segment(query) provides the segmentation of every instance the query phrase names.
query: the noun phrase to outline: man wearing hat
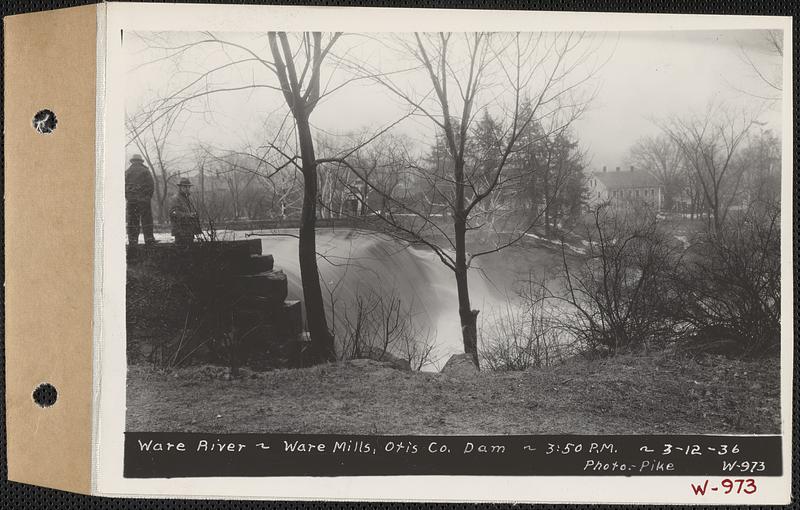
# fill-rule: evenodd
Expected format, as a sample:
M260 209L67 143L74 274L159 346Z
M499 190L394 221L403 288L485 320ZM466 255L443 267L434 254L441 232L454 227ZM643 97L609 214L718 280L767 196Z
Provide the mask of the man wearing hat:
M175 239L176 245L182 246L186 246L192 243L194 239L194 235L201 233L198 214L190 198L192 184L188 178L182 178L178 183L178 192L171 197L169 210L170 220L172 227L172 233Z
M139 154L134 154L130 159L131 164L125 173L125 184L126 214L128 241L130 245L137 245L139 236L140 224L144 235L145 244L152 244L156 242L153 233L153 222L151 206L151 201L154 190L154 181L150 171Z

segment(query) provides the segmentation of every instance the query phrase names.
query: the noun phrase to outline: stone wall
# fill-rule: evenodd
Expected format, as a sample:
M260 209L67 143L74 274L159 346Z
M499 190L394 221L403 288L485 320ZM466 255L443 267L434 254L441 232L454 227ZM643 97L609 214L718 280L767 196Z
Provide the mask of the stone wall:
M127 251L128 269L128 313L135 315L137 309L130 304L145 299L156 312L128 318L128 342L142 340L140 332L145 331L154 347L164 350L161 361L165 365L188 364L194 361L213 362L229 365L234 369L244 365L256 368L302 367L307 346L302 334L303 327L301 301L287 300L288 289L286 273L275 268L272 255L262 254L261 240L198 242L184 248L170 243L130 246ZM165 316L160 318L165 328L159 328L158 307L163 307ZM164 293L151 287L164 286Z

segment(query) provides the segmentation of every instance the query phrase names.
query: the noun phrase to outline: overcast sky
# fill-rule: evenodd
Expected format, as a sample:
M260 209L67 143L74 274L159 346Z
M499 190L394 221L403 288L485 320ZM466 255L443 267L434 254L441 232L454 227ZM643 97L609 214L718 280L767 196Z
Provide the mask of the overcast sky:
M587 93L597 91L588 109L572 127L593 167L622 165L635 139L658 131L651 119L703 110L711 100L724 100L736 108L755 108L760 101L754 95L776 95L757 76L745 55L768 77L780 76L780 58L768 51L763 31L646 32L597 33L588 38L584 46L591 49L591 57L576 67L575 76L592 75L581 89ZM280 91L261 89L219 93L186 103L190 111L183 116L167 149L172 155L182 154L200 141L220 149L235 149L248 142L254 143L265 136L264 122L274 125L287 113ZM245 55L234 48L207 45L182 54L179 58L162 59L166 51L158 46L172 47L204 36L194 33L126 34L125 43L128 73L126 96L128 112L135 112L155 97L174 92L204 72ZM370 82L348 85L325 99L311 116L316 129L334 135L384 126L403 116L409 108L379 85ZM353 33L340 40L333 50L350 59L366 59L382 70L403 68L407 63L385 44ZM275 83L275 79L260 64L244 63L215 74L208 87L238 87L252 83ZM403 122L395 129L422 145L431 139L432 122L416 116ZM242 44L271 61L265 34L216 34L221 38ZM398 84L423 95L430 85L423 74L398 75ZM780 112L776 103L759 118L770 128L780 133ZM486 83L496 83L482 98L488 105L497 98L502 79L494 75ZM349 77L347 72L337 71L331 82L331 87Z

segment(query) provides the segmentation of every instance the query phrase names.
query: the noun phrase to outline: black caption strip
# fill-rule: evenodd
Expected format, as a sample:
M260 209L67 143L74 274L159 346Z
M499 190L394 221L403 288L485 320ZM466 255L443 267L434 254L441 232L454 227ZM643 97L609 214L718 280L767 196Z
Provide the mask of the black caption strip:
M630 435L433 436L302 435L276 434L134 433L130 432L125 435L124 476L128 478L170 478L175 477L421 475L483 475L646 476L725 475L780 476L782 472L781 436Z

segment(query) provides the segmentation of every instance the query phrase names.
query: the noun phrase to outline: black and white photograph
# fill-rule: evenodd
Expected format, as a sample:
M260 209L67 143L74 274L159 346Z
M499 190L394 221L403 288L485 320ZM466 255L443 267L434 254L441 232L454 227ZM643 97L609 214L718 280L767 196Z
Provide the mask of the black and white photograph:
M164 30L125 30L119 33L124 61L124 145L108 171L124 175L124 195L111 197L125 217L125 282L125 434L283 434L295 440L274 442L272 450L314 452L325 441L305 442L304 436L361 437L361 453L437 448L413 437L618 436L778 436L786 430L781 417L781 355L782 195L786 187L784 130L784 31L766 29L579 31L368 31L359 32ZM500 454L500 446L461 441L464 453ZM553 442L524 446L530 452L564 447ZM701 446L722 455L731 445ZM137 438L139 451L160 446ZM362 437L406 439L367 443Z

